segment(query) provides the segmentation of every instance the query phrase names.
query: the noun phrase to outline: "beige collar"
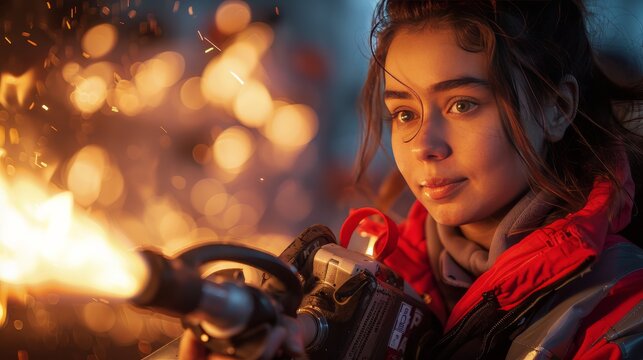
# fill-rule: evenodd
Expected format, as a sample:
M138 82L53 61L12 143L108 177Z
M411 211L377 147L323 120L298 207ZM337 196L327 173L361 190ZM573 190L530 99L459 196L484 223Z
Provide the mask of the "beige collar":
M425 226L427 242L427 247L434 272L441 282L455 287L468 288L478 276L488 270L505 250L517 243L534 229L542 225L546 216L552 209L554 205L550 197L543 192L536 194L530 190L507 214L499 224L491 241L489 251L476 243L465 238L457 228L438 224L428 215Z

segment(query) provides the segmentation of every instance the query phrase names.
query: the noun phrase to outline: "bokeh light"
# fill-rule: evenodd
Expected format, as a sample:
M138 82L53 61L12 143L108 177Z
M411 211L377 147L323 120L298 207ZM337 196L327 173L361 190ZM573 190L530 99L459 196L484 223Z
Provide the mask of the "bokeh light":
M101 206L108 207L116 203L124 197L125 189L125 181L119 168L110 162L104 169L100 193L97 201Z
M233 126L223 131L215 140L213 146L213 150L214 158L218 166L232 173L238 173L253 153L255 147L253 138L250 132L243 127L237 126Z
M105 61L101 61L89 65L80 71L81 76L73 79L77 81L70 81L71 84L75 85L79 80L93 76L97 76L101 78L106 84L112 84L114 81L116 69L116 66L112 63Z
M192 77L184 81L180 89L180 98L183 105L189 109L194 110L198 110L202 108L206 104L206 100L203 96L201 92L201 77Z
M126 115L131 116L137 115L143 108L143 102L135 86L130 80L119 80L113 91L108 96L107 100L110 105L118 109L118 111Z
M279 106L275 111L273 118L268 121L264 129L266 137L278 146L290 149L297 149L307 144L313 139L317 132L318 126L318 121L317 116L314 110L308 106L301 104Z
M70 99L72 103L79 110L84 113L93 113L102 107L107 96L107 84L98 76L92 76L83 80L82 80L71 94Z
M81 70L81 66L77 63L72 61L73 62L66 63L62 68L61 73L64 80L71 84L72 84L78 81L75 80L77 75L79 74Z
M251 19L251 9L245 1L233 0L226 0L220 4L215 13L215 23L219 31L224 34L232 34L243 30L249 23Z
M148 60L136 67L134 78L137 90L143 99L147 102L154 105L162 95L167 87L171 86L180 78L183 73L185 64L182 56L175 52L164 52L149 60Z
M241 124L250 127L260 127L264 125L272 115L273 111L273 102L269 92L263 84L257 81L252 80L247 83L239 92L236 97L234 103L234 113Z
M152 58L161 61L154 70L159 71L158 76L162 79L161 86L165 87L169 87L175 84L183 75L185 68L185 61L182 55L175 51L164 51Z
M83 319L87 327L93 331L101 333L107 332L113 328L116 322L116 315L114 309L107 304L100 302L91 302L83 306Z
M228 196L224 185L216 179L212 178L200 179L191 189L190 196L192 207L201 214L211 216L216 215L223 211L227 203Z
M274 38L274 33L271 27L264 23L256 22L251 24L244 30L236 36L236 41L239 43L243 43L251 46L259 57L263 56L265 52L269 49L273 42Z
M248 77L258 64L259 59L256 50L250 45L246 43L235 43L226 49L220 57L215 58L205 67L201 81L201 89L204 97L214 105L228 108Z
M101 191L103 179L109 161L109 157L106 151L99 147L90 145L81 149L71 160L67 174L67 187L73 193L75 201L84 206L88 206L94 203L99 197Z
M91 57L95 58L99 58L109 53L114 47L117 41L117 30L112 24L100 24L88 30L83 36L81 42L82 49Z

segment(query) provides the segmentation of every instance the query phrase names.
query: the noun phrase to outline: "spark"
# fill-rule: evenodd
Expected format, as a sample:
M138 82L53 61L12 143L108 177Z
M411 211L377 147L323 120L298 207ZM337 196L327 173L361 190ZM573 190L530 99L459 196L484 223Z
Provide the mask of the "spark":
M201 41L205 40L204 39L200 31L201 30L197 30L197 32Z
M28 39L27 42L31 45L35 47L39 45L38 44L32 40L30 39Z
M263 182L265 179L262 177L260 177L259 180L261 182Z
M202 38L206 41L220 52L221 52L221 49L217 46L211 41L206 37L204 37Z
M208 53L212 51L213 49L214 51L214 47L211 47L207 49L206 48L205 53Z
M178 2L180 1L175 1L174 3L172 12L175 13L179 10L180 3Z
M45 168L49 165L47 163L40 160L39 158L42 154L39 152L34 152L34 164L39 167L41 168Z
M86 58L90 58L90 54L87 53L83 51L82 54L82 56Z
M280 15L278 6L275 6L275 12L278 17Z
M160 129L167 134L168 133L166 129L162 126L160 126Z
M35 107L35 102L32 102L29 107L28 109L31 110Z
M58 132L58 130L55 126L51 125L50 126L50 127L53 131Z
M4 38L9 44L12 44L10 40L6 35Z
M233 71L229 70L230 74L234 77L243 85L244 85L244 81L235 73Z
M194 7L190 6L188 8L188 12L190 16L193 16L194 15L193 8Z
M20 34L24 37L30 37L31 34L28 32L23 32Z
M51 8L51 4L48 0L46 3L48 9L51 10L52 6Z
M48 109L50 108L46 105L44 103L41 107L46 111L50 110Z
M117 107L116 106L112 106L111 109L112 112L118 113L119 111Z
M71 25L69 21L70 20L65 19L65 24L68 29L71 30Z

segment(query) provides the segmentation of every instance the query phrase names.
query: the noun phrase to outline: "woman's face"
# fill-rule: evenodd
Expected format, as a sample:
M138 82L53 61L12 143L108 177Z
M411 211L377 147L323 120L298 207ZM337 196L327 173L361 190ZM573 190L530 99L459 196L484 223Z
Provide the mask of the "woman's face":
M453 32L448 28L437 28L428 26L421 30L400 30L394 37L389 49L385 65L388 72L385 79L385 103L392 117L392 147L397 166L414 194L438 223L453 226L481 223L501 217L528 187L527 172L517 153L504 134L494 94L488 83L488 61L484 52L473 53L463 50L456 42ZM525 124L529 138L536 149L542 148L543 137L539 127ZM419 99L410 91L409 87L416 93Z

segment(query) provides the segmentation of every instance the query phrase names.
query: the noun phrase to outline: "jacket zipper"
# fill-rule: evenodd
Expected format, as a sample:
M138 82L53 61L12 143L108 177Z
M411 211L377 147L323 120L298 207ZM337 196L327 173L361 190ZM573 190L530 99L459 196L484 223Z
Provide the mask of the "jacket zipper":
M587 259L579 267L572 272L572 275L539 291L538 293L532 294L533 300L529 299L523 302L524 306L519 306L510 311L491 327L484 339L482 350L479 354L478 358L484 357L489 350L489 348L496 334L496 330L502 326L502 328L498 332L505 330L522 316L513 317L517 313L525 313L535 306L540 300L552 291L562 287L581 276L582 276L592 263L593 259ZM507 319L513 319L507 325L503 324L509 320Z
M490 291L482 293L483 301L479 302L459 321L457 325L453 328L438 341L431 349L438 349L451 340L459 333L471 317L482 308L486 305L495 301L496 298L494 293Z

